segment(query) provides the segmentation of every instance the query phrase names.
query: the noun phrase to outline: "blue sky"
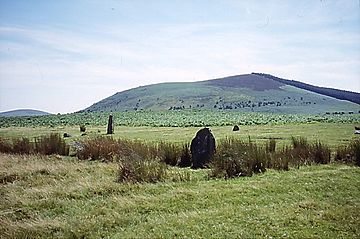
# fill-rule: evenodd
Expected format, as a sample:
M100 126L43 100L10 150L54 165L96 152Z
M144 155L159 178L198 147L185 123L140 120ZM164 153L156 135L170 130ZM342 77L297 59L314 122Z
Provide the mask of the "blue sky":
M263 72L312 84L360 92L360 0L352 0L326 1L328 0L292 1L251 0L247 1L235 0L206 0L159 1L155 0L109 1L82 0L72 1L0 0L0 111L22 108L31 108L43 110L53 113L68 113L83 109L100 100L117 92L142 85L163 82L176 82L195 81L254 72Z

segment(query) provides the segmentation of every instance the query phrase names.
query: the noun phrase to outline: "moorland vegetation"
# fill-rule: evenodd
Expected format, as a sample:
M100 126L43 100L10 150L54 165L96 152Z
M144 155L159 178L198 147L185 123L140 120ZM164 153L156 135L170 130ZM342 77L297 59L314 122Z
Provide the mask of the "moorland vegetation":
M359 238L360 178L360 141L354 133L354 127L360 123L358 114L314 115L286 115L251 113L244 114L217 111L213 112L187 111L145 112L132 112L114 113L115 125L115 134L105 135L108 113L88 113L35 117L14 117L1 121L0 139L0 192L4 199L0 202L0 235L6 238L96 238L100 237L137 238L172 238L176 237L281 238ZM189 144L196 131L204 125L210 125L216 138L216 151L211 161L204 168L196 170L190 169L193 162ZM233 124L239 125L239 131L232 132Z

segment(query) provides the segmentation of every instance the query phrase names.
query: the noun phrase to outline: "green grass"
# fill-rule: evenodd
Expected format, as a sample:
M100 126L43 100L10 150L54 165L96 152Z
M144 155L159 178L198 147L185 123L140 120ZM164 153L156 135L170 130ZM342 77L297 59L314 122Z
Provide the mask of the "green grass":
M170 127L192 127L215 126L252 125L275 125L307 123L360 123L360 114L356 110L354 114L350 114L346 111L341 114L313 114L300 114L298 111L297 114L291 114L243 112L227 110L184 110L168 111L142 111L114 112L112 113L115 126L133 126ZM45 126L49 127L68 126L78 126L82 125L89 126L102 126L108 123L109 112L100 113L96 112L90 113L75 113L60 115L37 116L29 117L1 117L0 124L0 128L13 127L34 127Z
M173 175L189 175L189 179L183 181L170 177L159 183L130 184L117 182L119 168L118 164L87 161L79 161L75 158L55 156L17 156L0 154L0 238L98 238L102 237L121 238L185 238L189 237L220 238L360 238L360 168L342 164L317 165L281 172L270 169L263 174L257 174L250 178L238 178L230 180L208 179L209 170L198 170L171 168ZM240 132L232 132L232 126L211 126L212 132L217 140L233 137L246 141L250 135L252 141L265 144L271 138L276 138L276 148L291 144L291 137L305 137L310 142L320 141L330 146L333 151L340 145L346 145L352 140L358 138L354 133L354 126L359 124L358 118L353 121L326 123L322 122L249 125L240 125ZM148 142L162 142L189 143L201 127L182 127L116 126L113 138L142 140ZM26 137L31 139L52 133L69 133L73 137L65 139L67 143L106 134L105 124L86 124L86 136L82 136L78 125L59 125L36 127L0 127L0 137L8 139ZM176 118L181 113L170 116Z
M189 169L172 169L191 173L191 181L183 182L167 181L155 184L122 184L116 182L118 165L111 163L106 164L98 162L78 161L68 157L13 156L1 154L0 159L0 193L2 197L0 204L0 235L5 238L17 237L40 238L97 238L101 237L122 238L184 238L188 237L219 238L350 238L360 238L360 168L341 164L319 165L282 172L270 170L263 174L229 180L206 180L207 170L194 171Z
M248 125L240 126L240 131L232 132L232 126L218 126L210 127L214 135L217 140L229 137L235 137L244 140L248 140L248 137L257 142L263 143L267 142L269 138L275 138L277 142L277 147L290 144L292 136L297 137L301 136L306 138L312 142L319 140L324 143L329 145L332 149L336 149L340 145L348 144L349 141L358 138L358 135L354 135L354 126L358 124L348 123L313 123L309 124L296 124L274 125ZM149 142L157 142L161 141L182 143L187 142L189 143L201 127L138 127L116 126L115 131L114 138L142 140ZM98 135L106 135L106 126L87 126L87 136L82 136L78 126L59 126L57 127L20 127L0 128L0 136L7 139L26 137L33 138L52 133L59 133L62 135L65 131L74 137L66 138L67 142L70 142L91 137Z

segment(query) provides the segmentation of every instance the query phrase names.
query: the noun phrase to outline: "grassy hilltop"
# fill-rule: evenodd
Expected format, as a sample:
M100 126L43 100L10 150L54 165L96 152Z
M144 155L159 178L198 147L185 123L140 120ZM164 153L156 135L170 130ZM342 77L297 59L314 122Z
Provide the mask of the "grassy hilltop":
M353 103L349 101L341 100L283 83L260 75L252 74L249 74L204 81L187 83L164 83L144 86L117 93L96 103L84 110L86 112L152 110L176 110L191 109L224 110L247 112L251 111L258 112L297 113L319 113L343 111L346 112L358 112L360 108L359 104ZM350 93L359 96L359 93Z

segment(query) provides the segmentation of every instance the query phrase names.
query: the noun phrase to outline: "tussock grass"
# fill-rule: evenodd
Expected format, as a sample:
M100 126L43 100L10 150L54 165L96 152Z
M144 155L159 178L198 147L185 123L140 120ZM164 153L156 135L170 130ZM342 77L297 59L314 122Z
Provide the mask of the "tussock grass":
M220 141L216 152L210 165L211 170L209 175L210 177L225 178L230 178L244 176L251 176L255 173L265 172L267 168L265 168L268 157L265 150L251 141L247 142L234 138L228 138Z
M329 146L328 146L324 144L319 141L318 141L314 143L312 147L312 154L314 162L318 164L325 164L330 163L331 150L330 150Z
M266 145L266 151L270 153L274 153L276 149L276 140L274 138L270 138L267 144Z
M111 137L99 136L94 138L83 141L77 143L77 157L82 160L99 160L108 162L117 161L123 158L130 158L128 157L137 158L154 158L158 157L159 153L157 147L152 144L146 144L140 141L125 140L121 139L116 140Z
M346 163L354 164L358 166L360 166L360 140L355 140L351 142L349 143L351 144L344 146L338 147L338 150L337 148L336 153L335 160L338 161Z
M119 182L128 182L132 183L143 182L155 183L160 181L164 181L168 177L167 172L167 166L163 163L159 161L148 159L124 159L119 162L119 166L118 179Z
M218 178L231 178L243 176L251 176L255 173L264 173L268 167L279 170L289 170L290 166L298 167L302 165L321 164L326 164L330 162L331 151L329 147L319 141L310 144L305 137L292 137L292 146L288 146L276 151L276 140L271 137L265 146L261 146L252 141L249 136L248 143L237 138L228 138L220 140L218 148L210 164L211 171L208 176ZM121 139L115 140L111 137L98 136L74 144L77 149L77 158L84 160L98 160L108 162L120 162L118 176L118 182L153 182L162 181L167 177L165 164L172 166L186 167L192 164L192 158L187 144L182 145L182 148L179 144L160 142L158 145L141 142ZM9 146L5 143L1 141L1 148L8 152L9 150L21 154L28 154L33 152L37 152L45 155L52 154L69 155L69 147L58 133L36 139L35 145L25 138L13 140L13 144ZM354 151L353 156L356 160L358 148L355 143L350 148ZM5 181L11 181L12 177L1 180ZM344 154L348 149L340 150Z
M192 164L192 157L190 151L190 146L187 142L186 144L183 144L180 156L180 161L178 162L178 166L181 167L190 167Z
M283 147L282 149L276 151L276 143L275 139L269 139L269 142L263 147L258 145L250 140L247 142L234 138L230 138L220 141L219 146L212 162L211 167L210 177L230 178L242 176L251 176L255 173L260 173L265 172L267 168L287 171L291 166L298 167L303 165L320 164L326 164L330 163L331 150L328 146L318 141L313 143L309 143L306 138L300 137L298 138L292 137L292 145Z
M46 155L56 154L63 155L69 155L69 147L59 133L51 133L50 135L46 135L35 139L35 151L38 153Z
M256 174L252 177L244 177L231 180L209 180L205 179L208 170L181 169L170 167L173 174L177 172L184 176L185 172L192 177L189 181L166 180L156 184L137 184L117 183L118 164L110 162L105 164L97 161L81 161L66 157L0 154L0 175L23 175L15 181L0 185L0 192L2 196L0 203L0 235L5 238L19 238L23 237L38 238L170 238L178 237L183 238L201 237L206 238L283 238L358 238L360 234L360 168L344 164L314 165L280 172L270 169L264 174Z
M166 180L181 181L189 180L190 176L186 174L178 173L170 173L167 165L176 166L181 157L186 157L187 152L184 148L182 152L180 146L170 143L161 142L157 145L153 144L148 144L138 141L124 140L120 139L116 140L110 137L102 137L104 136L86 140L80 143L79 144L77 154L78 158L83 160L86 159L103 161L108 162L118 162L119 168L117 178L117 182L126 183L142 183L146 182L151 183L161 182Z
M18 139L14 139L12 145L12 149L11 151L17 154L28 154L33 153L35 149L33 143L27 138L23 138L25 137Z
M160 142L159 146L158 144L158 149L159 153L158 153L160 157L162 162L171 166L175 166L177 165L179 160L180 160L180 152L181 148L178 146L172 143Z
M302 137L296 138L292 136L292 143L293 149L286 148L288 149L283 153L289 155L291 159L291 163L297 166L302 165L308 165L313 163L318 164L326 164L330 162L331 152L329 146L326 145L319 141L317 141L314 143L309 143L306 138Z
M35 142L31 142L29 139L24 137L20 138L13 138L11 142L0 137L0 152L4 153L23 154L38 154L49 155L53 154L64 155L69 155L69 147L66 143L64 139L57 133L53 133L35 138Z
M111 138L105 137L95 137L97 138L90 139L82 142L77 145L77 157L82 160L95 160L112 161L115 155L121 153L119 152L123 150L122 149L121 145L116 141Z
M0 152L5 153L11 153L12 149L12 147L11 143L7 140L3 139L5 138L0 137Z

